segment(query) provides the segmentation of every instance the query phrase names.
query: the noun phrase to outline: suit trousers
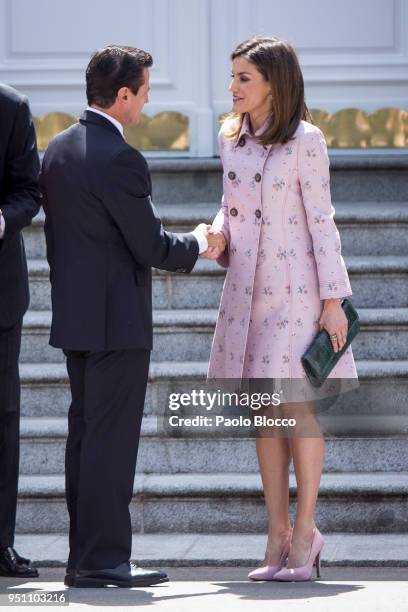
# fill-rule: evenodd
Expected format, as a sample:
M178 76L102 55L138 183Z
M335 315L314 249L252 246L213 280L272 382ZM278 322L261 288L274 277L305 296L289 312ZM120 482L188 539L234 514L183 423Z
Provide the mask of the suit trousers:
M70 520L68 569L104 569L113 568L130 559L132 540L131 520L129 507L132 497L138 447L148 376L150 349L132 349L109 351L79 351L65 350L72 397L68 418L68 435L65 460L66 476L66 499Z
M0 547L6 547L13 546L16 516L19 466L19 431L20 409L20 382L18 365L21 341L22 319L11 328L0 328Z

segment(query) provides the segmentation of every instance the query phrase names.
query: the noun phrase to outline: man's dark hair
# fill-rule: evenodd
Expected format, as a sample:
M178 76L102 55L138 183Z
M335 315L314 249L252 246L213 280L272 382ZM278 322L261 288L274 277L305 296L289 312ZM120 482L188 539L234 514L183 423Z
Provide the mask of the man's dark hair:
M116 99L118 90L122 87L127 87L136 95L143 82L143 68L152 66L154 58L147 52L130 46L110 45L102 49L98 49L92 56L86 70L86 94L89 105L94 104L102 108L108 108L113 105Z

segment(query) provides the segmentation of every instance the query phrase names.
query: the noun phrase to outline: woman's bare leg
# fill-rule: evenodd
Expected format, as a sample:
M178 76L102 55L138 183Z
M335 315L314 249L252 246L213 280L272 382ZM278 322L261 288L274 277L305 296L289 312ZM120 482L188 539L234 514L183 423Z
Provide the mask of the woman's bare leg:
M268 516L268 540L264 563L268 565L275 565L279 562L283 547L290 533L291 527L289 517L289 466L291 457L288 439L271 435L270 433L263 431L256 439L256 446Z
M289 568L302 566L307 562L313 537L315 511L324 459L324 438L319 424L313 412L313 402L298 404L292 404L285 408L285 412L289 411L291 416L295 418L298 424L290 438L290 445L294 466L297 484L297 507L290 552L287 564Z

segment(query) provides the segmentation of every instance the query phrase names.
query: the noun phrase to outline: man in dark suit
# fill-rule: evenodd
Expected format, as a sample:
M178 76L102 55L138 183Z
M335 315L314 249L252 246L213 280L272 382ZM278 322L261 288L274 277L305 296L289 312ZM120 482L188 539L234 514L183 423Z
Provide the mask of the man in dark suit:
M148 98L150 54L132 47L110 46L93 54L86 72L88 107L78 123L56 137L50 144L44 157L41 178L46 217L45 228L52 294L51 346L63 348L66 355L72 398L69 414L69 432L66 450L66 493L70 522L70 550L65 584L78 587L103 586L109 584L120 586L145 586L169 580L165 573L135 567L129 560L131 552L131 525L129 512L152 343L151 266L175 272L191 272L199 254L210 248L224 248L221 238L210 234L203 223L191 233L181 234L166 232L151 201L151 183L148 167L143 156L124 141L122 128L137 121Z
M20 556L13 547L16 513L19 461L20 386L18 366L21 339L22 319L29 305L29 293L27 267L23 239L20 231L28 225L40 208L40 193L38 187L39 162L34 128L27 99L11 87L0 84L0 362L0 576L33 577L39 576L37 570L30 565L30 561Z

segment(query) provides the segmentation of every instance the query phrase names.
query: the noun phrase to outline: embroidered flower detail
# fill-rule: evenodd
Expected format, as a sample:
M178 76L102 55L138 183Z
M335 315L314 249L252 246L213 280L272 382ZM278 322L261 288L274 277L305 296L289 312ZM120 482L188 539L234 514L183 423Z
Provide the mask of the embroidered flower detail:
M290 285L286 285L285 287L285 291L288 296L291 292L291 290Z
M293 152L293 148L290 146L286 146L285 149L285 155L287 156L292 154Z
M230 352L230 359L231 361L234 360L234 353L232 352Z
M224 350L222 345L220 343L218 346L218 352L220 353L224 352L222 351Z
M271 287L269 286L265 286L263 289L263 291L264 295L269 296L273 295L273 292Z
M308 292L305 284L301 285L299 285L297 289L298 293L303 294L307 294Z
M284 329L288 324L289 323L287 318L282 318L283 317L279 316L279 321L278 319L277 325L279 329Z
M251 286L246 286L245 289L245 294L251 296L252 294L252 290Z
M296 253L294 249L292 248L288 251L288 255L293 258L296 258Z
M271 225L270 218L269 216L263 216L261 222L262 225L266 225L269 226Z
M223 318L225 315L225 310L226 309L222 308L219 313L220 318Z
M254 355L252 354L248 354L248 361L252 363L254 360Z
M331 291L337 291L338 289L337 283L333 281L328 283L328 286Z
M278 252L276 256L280 260L286 259L286 258L287 255L286 250L284 250L279 246Z
M325 178L322 178L322 186L323 190L327 191L329 187L329 180Z
M320 254L324 256L326 255L326 252L323 246L322 245L319 249L319 254Z
M315 149L313 148L311 149L307 149L306 152L306 156L310 158L312 157L316 157Z
M269 325L268 317L267 319L266 317L263 321L262 325L265 327L268 327Z
M249 250L245 251L245 253L244 253L246 257L251 258L252 254L252 250L251 249L247 249Z
M298 223L296 215L295 215L288 217L288 221L290 225L297 225Z
M297 318L295 322L295 325L298 327L303 327L303 322L301 318Z
M240 326L243 328L245 325L245 318L242 318L240 321Z
M237 291L237 285L236 283L232 283L232 291L235 292Z
M314 219L314 223L319 224L321 223L325 223L325 221L324 217L320 214L318 215L316 215Z
M240 223L241 223L245 222L245 218L244 214L240 214Z
M311 257L315 256L314 255L314 251L313 246L308 246L306 252L306 256Z
M228 325L232 325L233 321L235 320L234 317L235 316L230 316L227 321L228 323Z
M273 188L277 191L278 191L282 190L284 185L285 185L285 181L281 178L281 179L275 176L274 179Z
M236 253L237 252L237 248L234 246L232 246L230 250L230 251L232 255Z
M282 357L282 362L285 364L289 363L290 360L288 355L284 354Z
M302 185L302 190L306 191L310 191L312 189L310 181L305 181Z
M263 355L262 358L262 363L265 364L269 364L270 362L270 358L268 354L267 355Z

